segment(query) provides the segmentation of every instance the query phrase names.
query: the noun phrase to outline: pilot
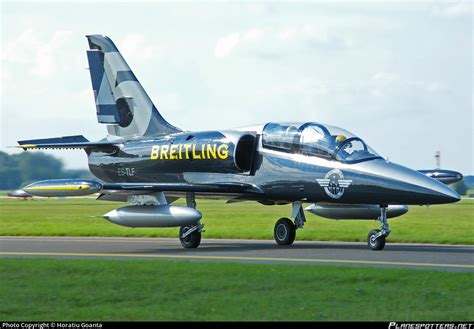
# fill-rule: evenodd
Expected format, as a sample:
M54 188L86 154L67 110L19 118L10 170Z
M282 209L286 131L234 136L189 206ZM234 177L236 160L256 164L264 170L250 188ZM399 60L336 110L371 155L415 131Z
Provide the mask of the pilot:
M339 144L346 140L346 137L343 135L341 134L336 137L336 141L337 145L341 145Z
M351 147L351 143L350 142L345 144L344 143L346 140L347 139L345 135L339 134L341 135L337 135L336 140L335 138L336 144L335 146L338 151L337 153L339 158L345 159L346 158L350 155L349 154L346 150L350 148Z

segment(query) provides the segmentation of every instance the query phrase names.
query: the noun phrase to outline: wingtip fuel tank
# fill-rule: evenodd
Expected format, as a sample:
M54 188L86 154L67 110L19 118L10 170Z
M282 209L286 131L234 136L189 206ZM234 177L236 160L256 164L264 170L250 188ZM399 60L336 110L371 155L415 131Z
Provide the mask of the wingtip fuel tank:
M51 197L60 197L83 196L93 194L99 192L102 188L102 184L93 180L83 179L53 179L51 180L45 180L32 183L23 188L24 191L34 196Z
M452 184L462 180L464 178L463 177L462 173L455 171L451 170L439 169L433 169L431 170L419 170L419 173L420 172L431 178L435 179L445 184Z

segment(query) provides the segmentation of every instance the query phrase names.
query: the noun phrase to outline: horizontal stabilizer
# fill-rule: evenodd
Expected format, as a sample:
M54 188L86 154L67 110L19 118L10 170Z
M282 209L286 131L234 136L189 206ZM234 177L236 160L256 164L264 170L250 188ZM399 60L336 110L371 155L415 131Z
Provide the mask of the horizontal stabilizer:
M103 142L89 142L85 137L81 135L75 136L70 136L50 138L42 139L26 140L18 141L19 146L15 146L18 148L21 148L25 150L30 149L85 149L101 151L106 152L112 152L119 148L118 147L119 143L115 142L101 141Z
M90 141L83 136L81 135L75 135L73 136L67 136L50 138L40 139L28 140L18 141L18 144L22 145L29 144L47 144L68 143L81 143L88 142Z

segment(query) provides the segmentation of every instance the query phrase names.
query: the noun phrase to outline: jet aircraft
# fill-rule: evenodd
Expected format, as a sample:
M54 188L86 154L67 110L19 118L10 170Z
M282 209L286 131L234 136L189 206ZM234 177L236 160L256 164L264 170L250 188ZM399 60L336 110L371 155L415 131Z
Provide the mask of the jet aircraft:
M294 242L297 230L302 229L306 221L305 211L332 219L378 220L381 228L369 231L367 242L371 250L382 250L390 230L387 218L400 216L408 211L407 205L426 205L459 202L459 195L442 182L452 183L463 178L460 173L439 169L420 172L391 162L383 158L361 138L343 129L318 122L304 122L270 123L237 129L206 131L188 131L177 128L165 120L151 100L111 39L101 35L89 35L87 56L94 95L98 122L106 125L108 134L103 140L91 142L82 135L19 141L19 147L25 149L83 149L87 154L90 171L99 180L77 179L58 179L34 182L23 189L34 196L78 196L99 193L98 200L128 202L129 205L108 212L103 217L113 223L129 227L180 227L179 238L184 248L195 248L199 246L203 229L201 214L196 208L196 198L224 199L228 202L255 201L267 206L285 204L292 204L291 215L278 219L274 227L274 238L278 245L290 245ZM180 198L186 198L186 206L176 206L171 203Z

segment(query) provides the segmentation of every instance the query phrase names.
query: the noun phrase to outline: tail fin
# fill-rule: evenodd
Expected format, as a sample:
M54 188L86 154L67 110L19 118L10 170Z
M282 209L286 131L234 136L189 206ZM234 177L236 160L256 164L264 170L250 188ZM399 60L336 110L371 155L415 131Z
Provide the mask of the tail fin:
M118 136L150 136L160 134L167 134L182 131L168 123L160 114L112 41L108 37L100 35L87 35L90 50L87 53L93 89L96 103L97 115L99 123L107 124L108 134Z

